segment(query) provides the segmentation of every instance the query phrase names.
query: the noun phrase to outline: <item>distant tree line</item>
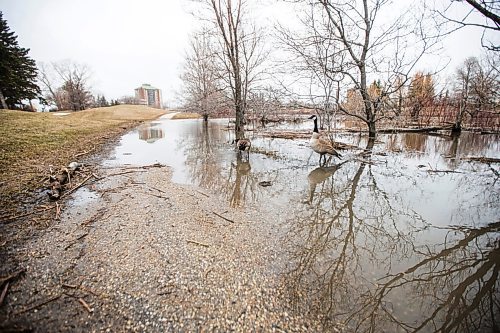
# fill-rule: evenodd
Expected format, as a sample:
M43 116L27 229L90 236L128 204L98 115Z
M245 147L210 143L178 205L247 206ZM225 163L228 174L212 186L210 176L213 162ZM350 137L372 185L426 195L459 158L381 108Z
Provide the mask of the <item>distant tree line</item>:
M493 2L468 0L461 4L465 8L485 19L484 23L477 24L468 16L463 20L451 18L449 8L461 2L452 0L444 3L445 9L414 3L406 3L395 12L393 2L361 0L350 2L342 0L325 1L301 0L294 1L295 6L303 6L298 22L302 23L301 29L293 30L277 25L278 46L289 54L278 66L264 68L268 54L264 47L263 34L249 18L246 3L241 0L192 0L204 9L198 14L206 25L192 36L181 77L184 84L183 94L186 110L200 112L205 119L214 114L230 114L236 117L236 136L242 135L241 127L249 116L266 118L266 114L294 104L316 110L323 124L330 128L338 115L348 116L365 124L371 137L375 137L378 128L399 119L401 125L445 124L452 126L454 131L460 131L463 126L499 128L498 92L498 48L487 32L499 30L498 6ZM439 83L436 73L415 72L423 56L438 48L438 43L447 35L467 26L476 26L486 31L481 40L486 50L495 51L482 59L468 58L447 84ZM266 76L275 76L274 88L263 87L261 83ZM305 93L299 92L293 87L303 82ZM282 74L292 80L275 78Z
M417 72L394 93L381 97L384 87L380 80L372 82L367 91L371 99L380 98L380 107L388 116L388 120L396 120L405 125L447 125L451 126L452 131L459 132L464 124L470 127L500 129L500 123L500 75L491 59L471 57L466 59L456 70L449 83L439 86L436 83L437 74ZM363 112L363 99L358 90L350 89L342 103L342 107L352 114L358 114Z
M3 14L0 10L0 108L7 109L22 109L34 111L31 100L38 98L43 106L51 110L69 110L78 111L93 107L104 107L121 104L117 99L108 101L104 95L98 94L94 96L91 92L89 81L91 77L91 72L88 66L76 63L69 60L49 63L41 62L37 65L28 55L29 49L21 48L18 44L16 35L10 29L7 23L3 18ZM26 106L25 101L29 101L30 105Z

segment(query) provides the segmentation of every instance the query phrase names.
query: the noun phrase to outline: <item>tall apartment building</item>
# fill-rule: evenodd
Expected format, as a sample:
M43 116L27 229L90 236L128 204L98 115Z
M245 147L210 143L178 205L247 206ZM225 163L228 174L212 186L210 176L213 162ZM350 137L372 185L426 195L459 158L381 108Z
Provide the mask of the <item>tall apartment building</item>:
M161 90L152 86L149 84L142 84L141 87L135 89L135 96L141 105L146 105L157 108L161 108L162 104Z

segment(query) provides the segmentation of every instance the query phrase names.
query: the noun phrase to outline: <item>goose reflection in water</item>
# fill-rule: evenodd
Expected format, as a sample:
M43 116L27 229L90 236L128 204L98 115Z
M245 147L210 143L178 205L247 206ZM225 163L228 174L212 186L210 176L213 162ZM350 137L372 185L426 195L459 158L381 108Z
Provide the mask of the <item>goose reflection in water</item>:
M230 207L236 207L240 206L241 202L245 200L246 190L250 184L251 180L249 176L251 169L251 165L249 160L244 160L240 154L238 154L236 161L232 163L232 166L236 172L232 189L230 197Z
M309 192L309 197L307 203L312 204L316 190L317 186L321 184L334 175L337 170L339 170L342 165L346 163L346 161L339 164L327 167L318 167L313 170L308 174Z

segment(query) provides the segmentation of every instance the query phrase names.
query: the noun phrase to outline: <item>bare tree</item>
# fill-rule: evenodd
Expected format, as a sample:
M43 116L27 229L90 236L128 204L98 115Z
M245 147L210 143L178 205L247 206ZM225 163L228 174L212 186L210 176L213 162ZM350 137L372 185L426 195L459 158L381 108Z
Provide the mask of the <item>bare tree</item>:
M247 107L247 99L249 91L255 84L259 74L259 67L263 62L265 54L262 50L262 34L256 27L245 20L246 13L245 8L246 4L244 0L197 0L204 4L209 13L205 18L209 22L215 41L214 45L217 47L218 63L221 69L221 79L225 84L224 88L229 92L235 112L236 119L235 126L235 134L237 139L244 137L245 114Z
M450 33L466 27L474 27L483 29L481 40L482 46L491 51L500 51L500 47L498 44L498 39L494 37L500 30L500 2L497 0L452 0L443 8L435 8L439 18L444 19L444 23L451 23L452 25ZM455 8L460 6L467 6L468 8L462 16L452 13ZM492 32L493 36L487 36L488 32Z
M62 97L58 88L59 84L59 80L55 75L52 64L48 64L43 62L39 62L38 65L39 70L38 75L38 79L42 88L42 92L45 100L51 103L55 104L58 110L63 110L62 101L63 97Z
M216 56L207 30L204 30L196 34L191 37L190 48L186 57L183 73L181 75L184 87L184 96L186 107L195 111L200 112L206 122L208 117L219 109L222 103L220 83L218 70L216 64Z
M50 64L40 63L39 66L40 70L38 78L42 86L45 93L45 98L56 105L59 110L67 109L76 111L83 110L91 106L93 98L90 92L89 82L91 72L88 66L65 60L67 61L54 62Z
M477 58L471 57L465 60L461 67L458 68L456 74L455 92L457 103L457 110L454 124L452 130L454 132L460 132L462 128L462 124L467 114L472 118L477 116L479 112L492 112L498 116L498 90L500 83L499 78L499 74L496 68L490 65L488 61L481 61Z
M347 2L338 0L321 0L317 1L306 0L302 1L310 8L308 17L302 20L308 32L299 36L283 29L282 38L292 50L305 64L305 70L320 72L330 80L337 83L337 92L333 96L337 109L366 123L370 137L376 136L376 123L393 115L396 107L389 107L389 97L393 96L408 81L410 73L421 58L436 43L438 34L430 34L426 29L424 12L418 15L415 8L404 10L402 14L390 20L386 19L391 16L391 2L387 0L356 0ZM343 107L341 101L349 89L353 89L361 95L362 102L361 112L352 112ZM380 93L370 97L369 82L381 80ZM312 52L308 49L321 47L323 52ZM384 11L388 14L384 18L380 13ZM402 9L392 10L393 17L395 12ZM328 47L331 53L324 52Z
M134 96L128 95L124 95L126 96L122 96L118 101L120 101L118 102L124 104L139 105L140 103L140 101Z
M258 120L263 127L266 123L270 121L270 116L275 116L277 119L277 114L280 110L282 106L281 96L277 90L269 86L264 89L254 92L249 93L247 105L248 109L246 110L251 113L252 120Z

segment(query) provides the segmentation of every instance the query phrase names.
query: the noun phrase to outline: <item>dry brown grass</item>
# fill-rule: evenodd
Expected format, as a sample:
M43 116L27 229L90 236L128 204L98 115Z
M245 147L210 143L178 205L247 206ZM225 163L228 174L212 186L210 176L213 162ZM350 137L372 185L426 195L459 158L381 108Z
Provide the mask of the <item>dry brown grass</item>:
M0 109L0 204L4 204L14 197L25 194L30 194L36 189L40 187L41 181L48 171L50 164L56 168L67 165L76 155L90 150L95 152L112 138L141 121L154 119L166 113L164 110L155 109L143 106L121 105L112 107L92 109L63 115L56 113L33 113Z
M197 113L181 112L180 112L176 114L170 119L177 119L175 120L186 119L194 119L201 118L201 115Z

